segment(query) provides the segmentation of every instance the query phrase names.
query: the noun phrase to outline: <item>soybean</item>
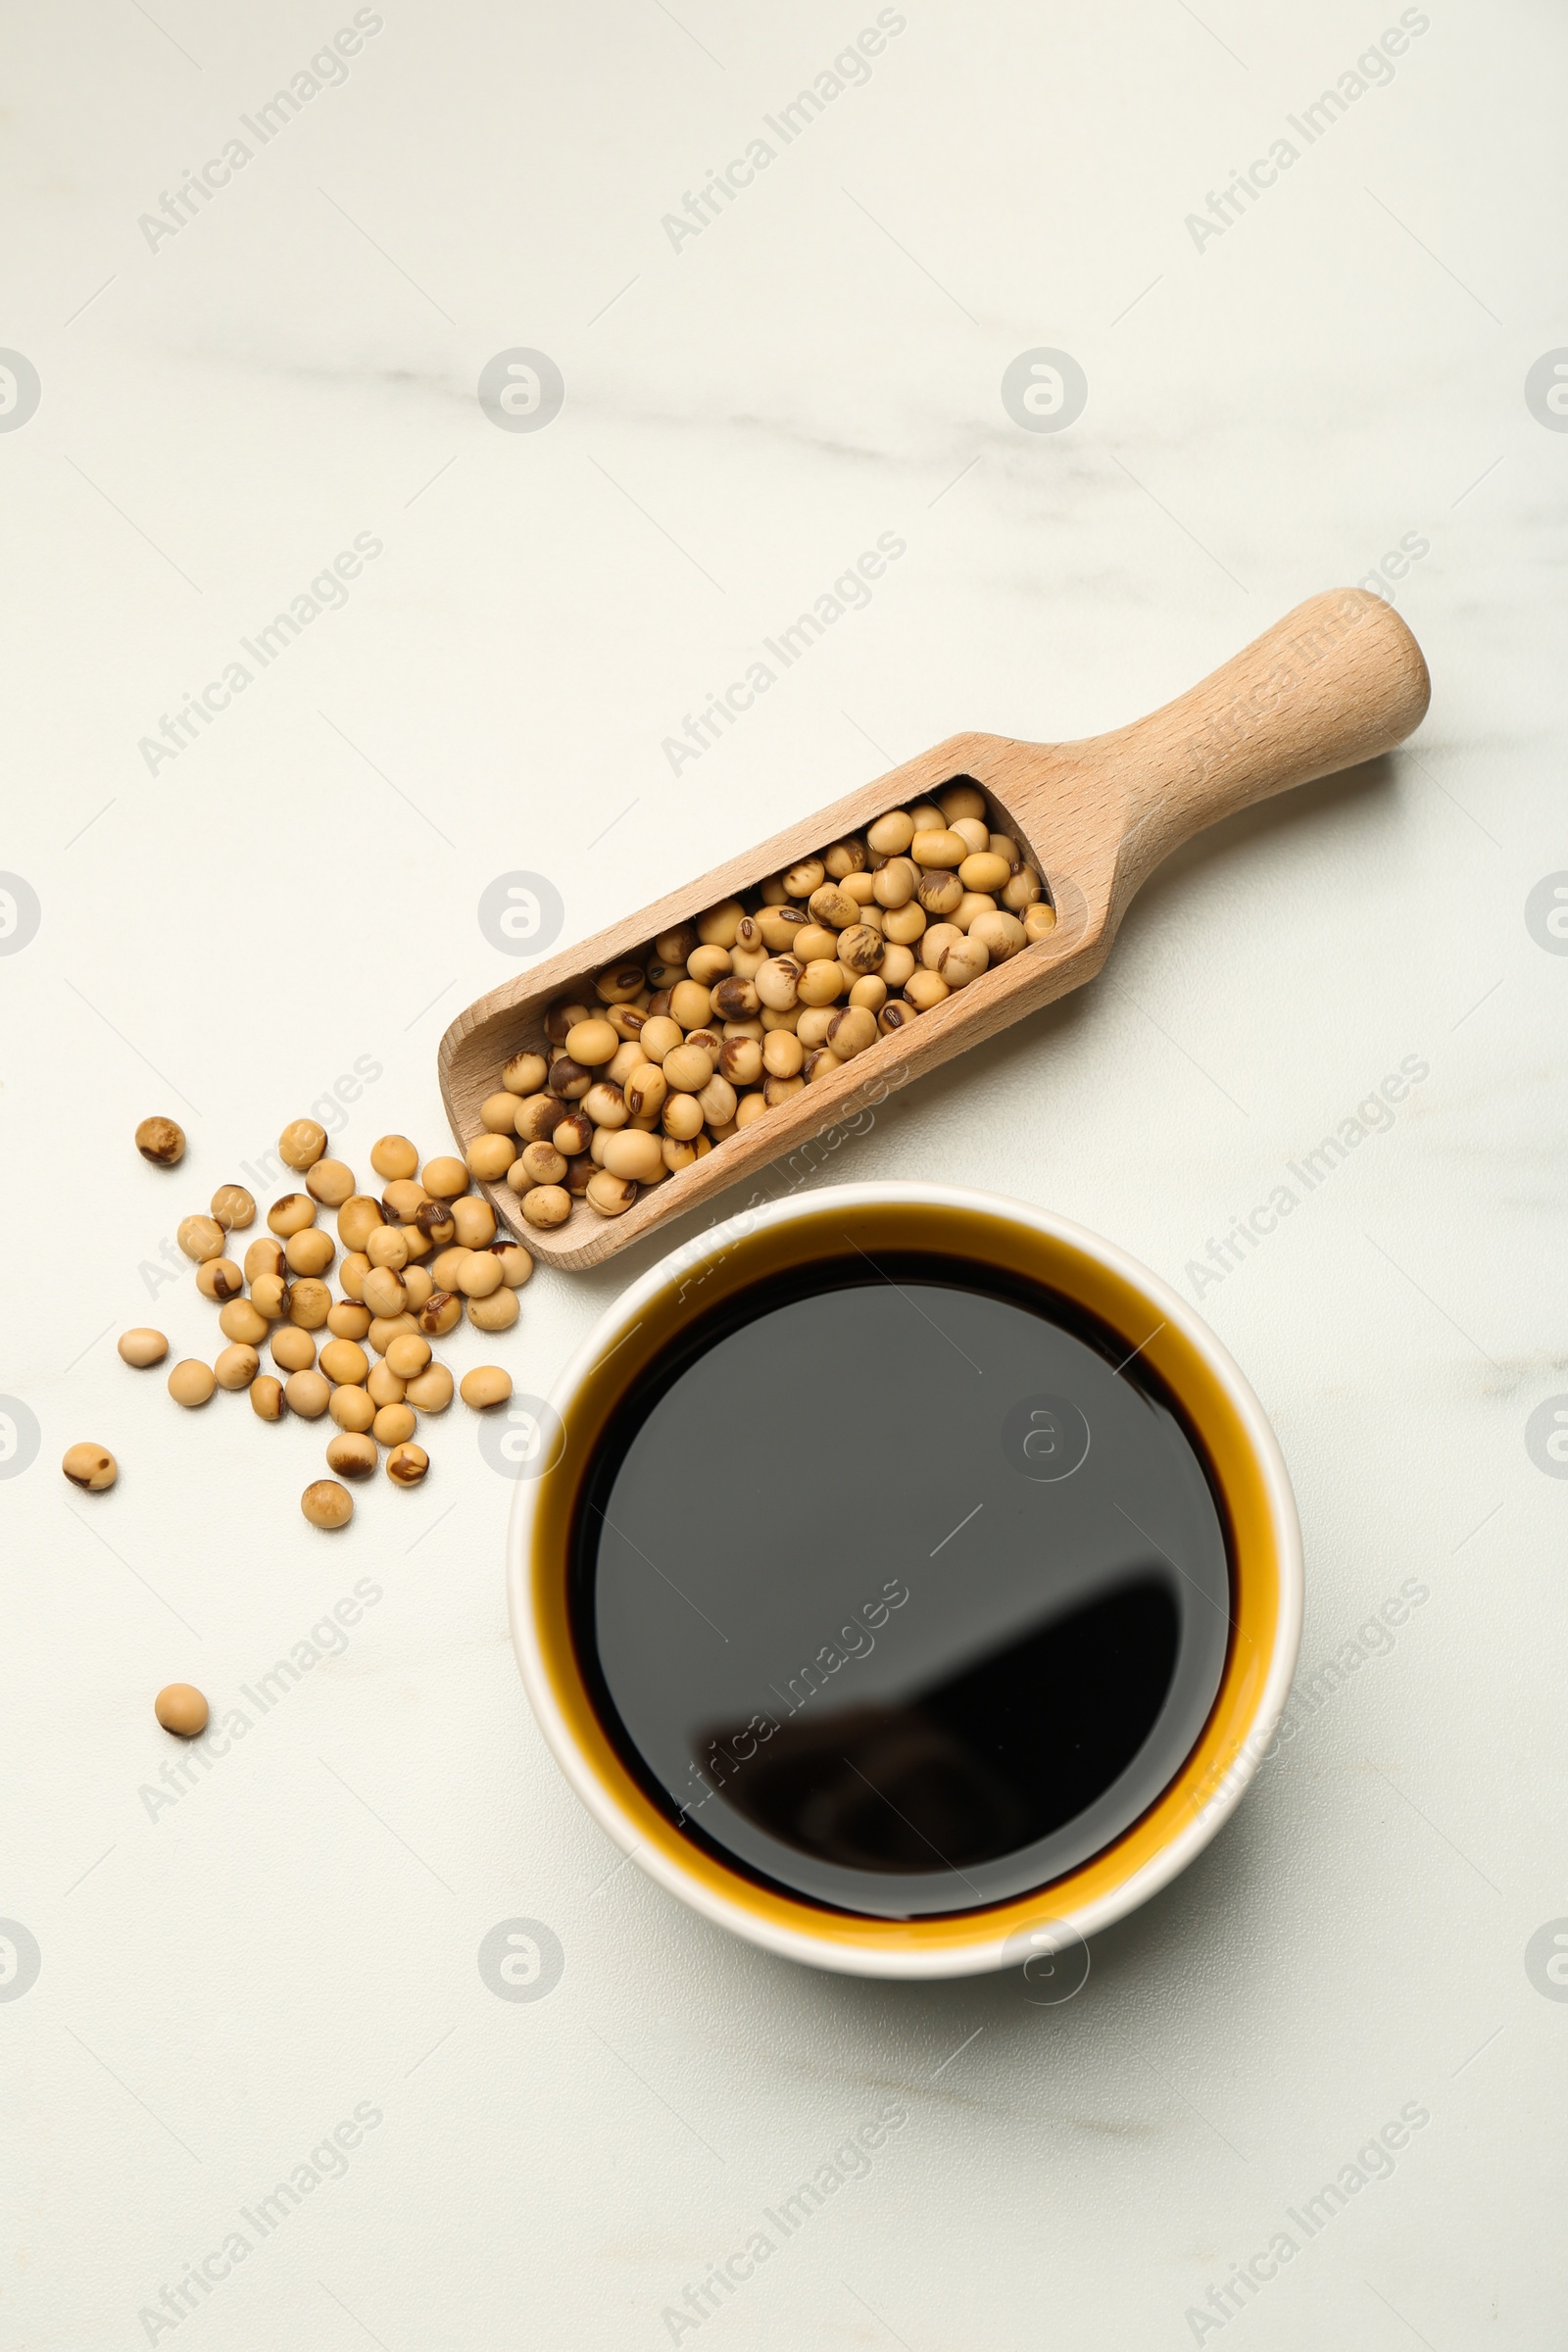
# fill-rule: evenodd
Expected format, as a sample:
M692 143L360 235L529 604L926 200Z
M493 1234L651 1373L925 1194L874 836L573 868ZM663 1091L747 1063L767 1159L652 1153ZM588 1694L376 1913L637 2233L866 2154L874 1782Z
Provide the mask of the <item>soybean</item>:
M175 1165L183 1155L186 1146L185 1133L176 1121L164 1116L152 1116L140 1122L135 1131L134 1140L137 1151L150 1164L165 1167Z
M300 1173L312 1168L324 1152L326 1138L325 1128L309 1117L291 1121L283 1130L278 1140L278 1152L285 1164Z
M427 1161L421 1172L421 1180L426 1190L434 1199L454 1200L468 1191L469 1173L464 1161L450 1156L440 1156Z
M311 1278L297 1281L290 1287L288 1311L290 1322L305 1331L317 1330L324 1325L333 1302L329 1286L318 1279Z
M255 1221L256 1201L247 1189L236 1184L224 1184L216 1191L210 1203L210 1211L215 1220L227 1231L246 1229Z
M367 1239L364 1254L371 1267L388 1269L399 1274L409 1262L409 1243L405 1232L400 1227L388 1225L372 1231Z
M285 1257L290 1270L300 1275L313 1277L319 1276L332 1264L336 1254L336 1247L328 1234L314 1226L291 1235L286 1243Z
M595 993L604 1004L612 1006L631 1003L642 993L646 984L642 966L634 961L624 961L617 965L608 967L595 977Z
M604 1169L598 1169L589 1181L585 1192L590 1204L604 1216L615 1216L623 1213L631 1206L637 1196L637 1186L634 1180L618 1177ZM513 1294L501 1292L500 1297L511 1299ZM490 1328L488 1321L483 1327Z
M198 1359L183 1359L171 1372L168 1382L169 1393L176 1402L189 1408L199 1407L207 1403L213 1395L217 1384L211 1367Z
M62 1472L71 1483L87 1492L102 1492L115 1484L119 1473L115 1456L106 1448L91 1442L78 1442L68 1448L62 1460Z
M525 1221L539 1229L553 1229L564 1223L570 1212L571 1202L569 1194L559 1185L537 1185L522 1198L522 1211Z
M347 1251L363 1251L370 1233L386 1221L380 1203L367 1195L354 1195L337 1211L337 1228L339 1239Z
M518 1320L519 1310L516 1293L503 1287L489 1296L468 1298L466 1304L467 1319L475 1328L490 1333L495 1333L512 1327ZM601 1181L597 1175L593 1181Z
M371 1147L370 1161L373 1171L386 1179L410 1178L416 1174L419 1164L417 1151L410 1139L399 1135L385 1135Z
M370 1429L377 1407L364 1387L350 1384L333 1388L328 1404L328 1413L337 1426L346 1432L363 1435Z
M585 1067L595 1068L611 1059L621 1042L612 1024L605 1017L592 1016L571 1026L564 1041L566 1054Z
M373 1409L405 1400L407 1382L390 1369L383 1358L371 1367L365 1385L367 1397Z
M612 1177L644 1183L655 1183L665 1173L659 1140L655 1135L638 1130L617 1132L608 1139L605 1147L604 1169Z
M496 1222L494 1212L487 1201L470 1198L453 1202L456 1240L458 1245L472 1250L486 1247L496 1236Z
M329 1158L320 1158L307 1172L306 1187L311 1197L322 1205L334 1208L342 1206L354 1194L356 1181L352 1170L343 1162Z
M419 1334L402 1334L391 1343L383 1359L387 1372L406 1381L416 1378L430 1364L431 1352L428 1341Z
M919 1012L930 1010L946 999L951 993L947 982L932 970L922 968L913 973L905 988L905 999Z
M407 1312L394 1317L372 1319L368 1336L371 1348L379 1355L384 1356L386 1349L401 1333L418 1330L417 1322L414 1314Z
M364 1433L344 1431L328 1443L325 1455L328 1466L341 1477L363 1478L374 1473L379 1458L377 1447L371 1439Z
M258 1278L267 1275L281 1277L286 1272L286 1260L282 1244L274 1239L260 1238L249 1246L243 1263L245 1280L254 1286Z
M317 1419L327 1410L331 1395L331 1384L321 1372L312 1369L302 1369L291 1373L285 1385L284 1394L289 1409L304 1419Z
M286 1322L273 1329L269 1342L270 1352L280 1370L289 1374L312 1367L316 1360L316 1348L307 1331Z
M324 1530L337 1530L348 1524L353 1514L353 1498L347 1490L334 1479L317 1480L307 1487L301 1498L302 1511L311 1524Z
M247 1308L265 1324L288 1317L292 1296L291 1287L282 1276L267 1274L257 1276L252 1284L250 1299L232 1301L237 1325L240 1308ZM241 1329L224 1322L220 1315L220 1324L231 1339L255 1339L259 1336L250 1329Z
M118 1352L125 1363L135 1368L148 1368L162 1361L168 1352L169 1343L165 1335L150 1327L133 1327L122 1334L118 1343Z
M992 963L1004 962L1029 943L1028 927L1015 915L1004 909L998 908L977 915L969 927L967 938L985 949Z
M159 1690L154 1701L155 1717L161 1727L172 1734L187 1740L197 1738L205 1730L210 1719L209 1702L200 1690L187 1684L172 1684Z
M368 1375L369 1361L364 1350L354 1340L335 1338L320 1348L318 1359L321 1370L333 1384L363 1384Z
M449 1406L454 1393L453 1375L445 1365L432 1363L407 1383L406 1399L421 1413L440 1413Z
M416 1208L413 1221L419 1234L435 1248L443 1248L455 1238L456 1228L453 1203L426 1199Z
M509 1091L503 1090L490 1096L481 1103L479 1113L481 1124L487 1132L507 1136L514 1135L514 1120L517 1097Z
M176 1240L179 1248L186 1256L199 1263L221 1256L224 1240L224 1230L213 1217L205 1215L190 1215L181 1220L176 1229Z
M466 1155L466 1169L476 1181L491 1183L502 1181L516 1155L517 1146L511 1137L491 1133L475 1138L468 1148Z
M364 1278L363 1291L364 1302L377 1319L394 1317L403 1312L407 1302L407 1291L397 1272L389 1266L372 1266Z
M480 1298L488 1297L503 1287L502 1269L496 1259L486 1251L468 1250L458 1272L456 1287L467 1298Z

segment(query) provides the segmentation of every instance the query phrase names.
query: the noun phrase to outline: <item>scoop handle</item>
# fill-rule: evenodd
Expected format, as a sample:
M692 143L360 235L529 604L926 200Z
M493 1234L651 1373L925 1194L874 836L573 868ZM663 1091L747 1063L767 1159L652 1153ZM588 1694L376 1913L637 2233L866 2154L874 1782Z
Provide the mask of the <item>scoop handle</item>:
M1373 758L1396 745L1418 725L1428 707L1431 681L1419 645L1404 622L1385 600L1362 589L1324 591L1301 604L1197 686L1143 719L1097 741L1096 752L1122 772L1124 815L1115 896L1123 905L1152 868L1181 842L1212 822L1289 788Z

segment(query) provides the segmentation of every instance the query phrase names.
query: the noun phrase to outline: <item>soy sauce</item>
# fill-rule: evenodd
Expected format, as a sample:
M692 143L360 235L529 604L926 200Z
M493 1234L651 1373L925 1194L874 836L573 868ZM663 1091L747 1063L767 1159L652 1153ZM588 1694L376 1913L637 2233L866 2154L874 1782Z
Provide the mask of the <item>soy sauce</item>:
M1123 1340L1030 1280L963 1257L850 1250L760 1283L686 1329L619 1401L585 1480L572 1531L571 1620L580 1667L602 1723L630 1772L682 1834L751 1879L828 1909L900 1920L961 1913L1044 1887L1111 1843L1155 1801L1193 1748L1219 1690L1233 1620L1228 1538L1216 1484L1177 1406Z

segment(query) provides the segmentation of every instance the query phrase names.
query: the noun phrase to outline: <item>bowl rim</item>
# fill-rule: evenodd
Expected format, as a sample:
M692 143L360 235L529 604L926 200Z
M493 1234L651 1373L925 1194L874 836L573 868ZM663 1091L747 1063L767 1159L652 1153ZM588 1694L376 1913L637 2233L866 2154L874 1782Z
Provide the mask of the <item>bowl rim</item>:
M1018 1928L986 1930L991 1912L1017 1912L1018 1898L960 1915L973 1932L962 1944L921 1941L921 1928L947 1927L947 1920L883 1923L904 1931L898 1938L866 1943L863 1920L800 1903L760 1906L756 1881L706 1859L676 1835L672 1845L651 1843L622 1788L611 1785L582 1742L562 1694L536 1607L535 1531L547 1479L517 1480L507 1537L507 1585L513 1646L532 1712L566 1781L625 1856L702 1917L779 1956L840 1973L911 1982L987 1973L1087 1937L1136 1909L1187 1868L1230 1816L1270 1746L1289 1692L1299 1647L1304 1592L1299 1524L1285 1459L1261 1404L1230 1353L1193 1306L1142 1262L1092 1230L1034 1203L934 1180L890 1180L808 1189L740 1210L659 1260L609 1304L560 1372L544 1401L565 1428L588 1376L644 1321L653 1305L676 1281L688 1284L755 1236L861 1205L952 1208L1026 1229L1036 1239L1081 1256L1142 1298L1199 1360L1221 1397L1262 1488L1276 1589L1272 1640L1245 1729L1227 1765L1154 1852L1103 1891L1062 1909L1045 1907L1052 1888L1039 1890L1040 1919L1021 1949ZM1191 1754L1163 1794L1180 1789L1194 1760ZM800 1924L775 1912L800 1912Z

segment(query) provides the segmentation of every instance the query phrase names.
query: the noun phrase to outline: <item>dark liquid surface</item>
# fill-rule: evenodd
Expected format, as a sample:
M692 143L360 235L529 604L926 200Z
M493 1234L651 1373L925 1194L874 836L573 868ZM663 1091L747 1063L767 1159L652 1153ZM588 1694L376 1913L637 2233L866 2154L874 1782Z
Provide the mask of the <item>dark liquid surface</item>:
M1114 1840L1155 1800L1193 1748L1217 1692L1227 1652L1232 1598L1224 1524L1202 1459L1169 1401L1117 1339L1033 1286L964 1260L887 1253L800 1267L693 1325L621 1400L586 1483L575 1529L571 1607L578 1656L601 1719L629 1769L684 1833L753 1878L828 1907L892 1919L966 1911L1044 1886Z

